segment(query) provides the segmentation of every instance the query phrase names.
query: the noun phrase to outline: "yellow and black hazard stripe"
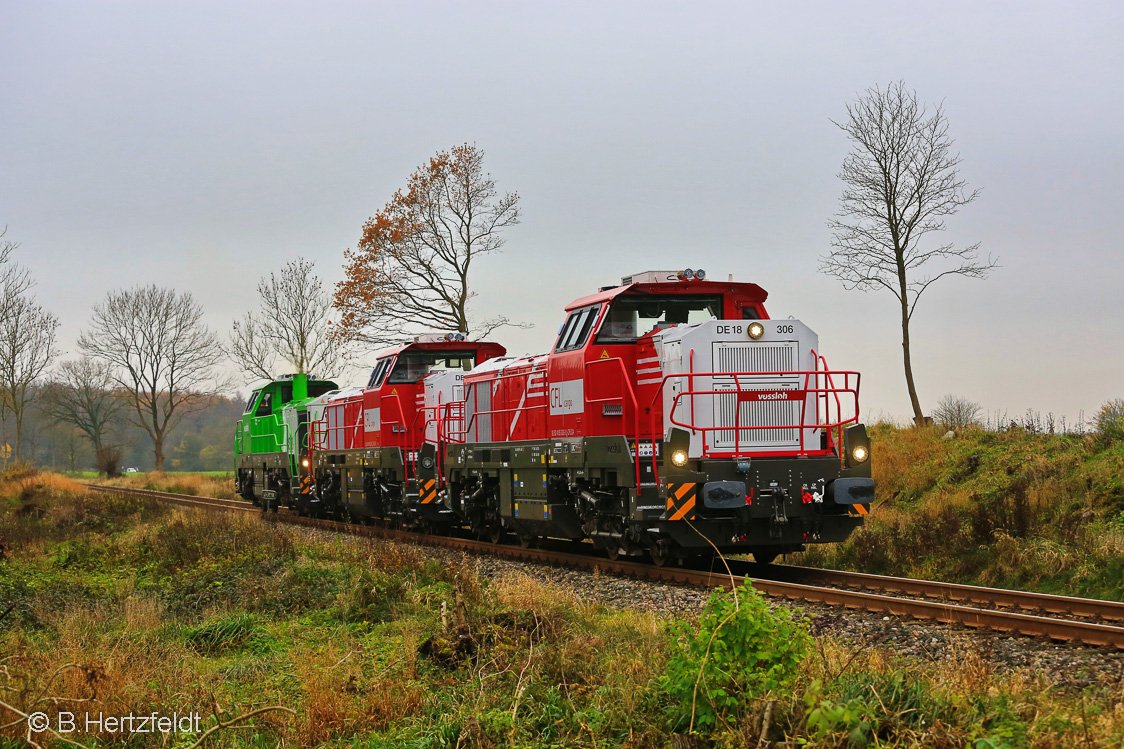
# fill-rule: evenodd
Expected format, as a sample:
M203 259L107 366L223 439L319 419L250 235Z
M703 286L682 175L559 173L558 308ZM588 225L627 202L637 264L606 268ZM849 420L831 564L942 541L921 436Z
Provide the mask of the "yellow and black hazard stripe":
M429 479L421 482L420 501L423 504L428 504L435 501L437 494L437 483L435 479Z
M688 483L668 483L667 509L668 519L673 521L682 520L693 520L695 516L695 508L697 496L698 484L694 482Z
M848 514L855 516L864 516L869 514L869 506L865 504L853 504L848 507Z

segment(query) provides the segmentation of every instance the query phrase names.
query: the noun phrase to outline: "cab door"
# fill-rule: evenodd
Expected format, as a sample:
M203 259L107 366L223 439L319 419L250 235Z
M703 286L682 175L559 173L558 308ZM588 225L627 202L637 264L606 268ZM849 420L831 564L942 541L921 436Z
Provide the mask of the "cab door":
M586 349L591 333L596 327L601 316L603 305L595 304L574 310L570 313L559 335L548 366L548 404L547 433L550 438L560 437L583 436L583 427L587 424L585 383L587 354Z

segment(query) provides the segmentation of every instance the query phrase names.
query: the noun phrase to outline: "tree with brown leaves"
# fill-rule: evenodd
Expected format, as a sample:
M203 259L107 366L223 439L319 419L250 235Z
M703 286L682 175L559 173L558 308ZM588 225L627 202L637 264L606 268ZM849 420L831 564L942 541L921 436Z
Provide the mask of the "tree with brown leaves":
M907 385L916 424L926 423L914 383L911 357L909 325L919 297L934 281L951 274L983 279L997 263L978 259L979 243L957 249L953 244L923 245L922 241L929 233L945 230L944 219L976 199L979 190L968 192L957 168L962 158L953 152L947 119L940 104L931 112L900 81L883 88L873 87L847 108L848 120L836 124L852 140L852 149L844 161L839 176L845 184L836 220L831 221L833 251L821 259L820 272L839 278L847 289L887 289L898 299L901 315L903 356Z
M346 251L345 278L335 289L335 305L342 318L335 329L336 338L376 346L403 341L423 331L474 332L479 338L509 321L503 316L471 323L467 304L475 295L470 286L470 269L476 257L498 251L503 245L502 230L519 222L519 196L515 193L498 194L494 179L482 169L484 152L467 143L437 154L411 176L405 188L397 191L380 212L366 221L357 249Z

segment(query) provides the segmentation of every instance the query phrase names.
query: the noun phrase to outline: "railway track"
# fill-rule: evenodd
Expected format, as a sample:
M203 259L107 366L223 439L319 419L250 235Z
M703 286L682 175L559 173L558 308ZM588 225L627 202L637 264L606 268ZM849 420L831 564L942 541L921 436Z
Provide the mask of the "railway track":
M720 571L658 566L623 559L611 560L591 552L579 553L580 544L527 548L451 536L432 536L371 525L357 525L331 520L307 518L283 511L271 516L271 520L370 537L394 538L422 544L588 570L595 569L629 577L702 587L730 587L748 575L756 589L773 597L976 628L1124 650L1124 603L864 574L730 560ZM261 513L260 509L244 501L203 498L161 492L91 485L91 490L154 498L161 502L210 510Z

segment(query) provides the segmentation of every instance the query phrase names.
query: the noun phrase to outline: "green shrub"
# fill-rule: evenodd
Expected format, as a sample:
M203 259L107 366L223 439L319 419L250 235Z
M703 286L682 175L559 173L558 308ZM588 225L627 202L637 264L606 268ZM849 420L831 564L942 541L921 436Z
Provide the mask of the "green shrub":
M1124 399L1114 399L1103 404L1094 419L1094 425L1099 435L1112 440L1119 440L1124 439Z
M345 590L337 595L337 604L340 620L351 622L363 621L372 622L386 621L392 618L395 607L405 598L406 586L402 580L379 570L365 569L355 573Z
M1027 725L1017 714L1008 696L1004 695L985 708L982 722L977 730L984 734L971 743L972 749L1021 749L1029 745Z
M679 721L691 728L715 728L720 721L727 722L744 713L753 699L787 684L796 674L808 651L810 640L805 623L784 607L772 608L747 580L741 587L730 591L716 590L711 596L698 622L683 622L673 628L682 648L670 658L664 684L680 707Z
M866 746L879 725L873 707L860 697L841 700L824 699L822 692L822 685L816 680L805 695L806 711L805 723L810 736L818 741L823 741L840 734L845 735L848 746Z
M259 643L265 639L265 633L256 617L250 614L240 613L209 622L187 632L186 642L200 653L211 655L236 650Z

